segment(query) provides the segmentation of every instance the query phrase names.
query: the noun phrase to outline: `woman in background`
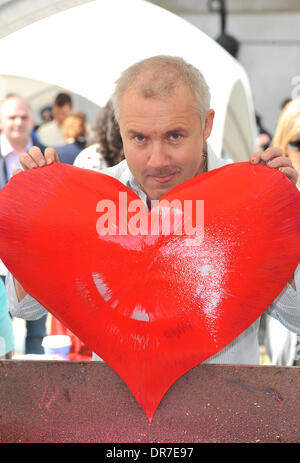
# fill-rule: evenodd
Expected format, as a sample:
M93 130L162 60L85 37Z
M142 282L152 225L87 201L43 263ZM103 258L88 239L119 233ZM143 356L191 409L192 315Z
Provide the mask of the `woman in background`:
M65 141L64 145L54 147L58 154L59 158L62 163L72 164L77 156L86 146L86 138L87 134L86 121L85 115L81 112L75 112L65 118L62 124L61 130Z
M300 97L289 101L283 108L279 118L272 142L272 146L281 148L283 151L283 155L289 157L293 166L298 171L298 178L297 187L300 191ZM278 321L272 317L266 315L266 332L265 343L266 351L273 365L283 366L300 365L300 347L297 342L297 334L290 331L286 328ZM300 309L300 301L299 303L299 311Z
M120 133L119 125L115 119L112 105L110 99L105 107L101 109L96 121L95 126L93 130L94 134L88 146L75 158L74 165L78 167L99 171L105 168L113 166L124 159L123 149L123 145Z
M284 107L279 118L271 146L282 148L284 156L289 157L294 167L298 173L298 179L297 186L300 191L300 98L296 98L288 102Z

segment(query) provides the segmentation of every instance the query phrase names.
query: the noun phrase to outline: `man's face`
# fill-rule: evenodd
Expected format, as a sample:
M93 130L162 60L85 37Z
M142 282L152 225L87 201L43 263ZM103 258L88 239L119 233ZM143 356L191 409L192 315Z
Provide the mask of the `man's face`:
M3 103L1 108L0 117L0 127L2 132L6 137L12 146L16 146L25 147L28 142L31 130L32 130L34 125L34 121L29 107L24 101L14 98L10 98Z
M64 119L72 113L72 107L68 104L66 104L62 106L53 105L53 114L54 120L55 118L57 122L60 126L63 123Z
M149 200L158 200L171 189L201 172L203 159L202 155L203 141L207 139L211 131L215 111L210 110L207 115L204 130L202 130L201 119L195 108L195 99L191 92L186 86L182 85L175 90L170 96L159 99L153 98L146 98L139 96L132 90L127 90L120 99L120 126L125 156L130 170L134 177L139 183Z

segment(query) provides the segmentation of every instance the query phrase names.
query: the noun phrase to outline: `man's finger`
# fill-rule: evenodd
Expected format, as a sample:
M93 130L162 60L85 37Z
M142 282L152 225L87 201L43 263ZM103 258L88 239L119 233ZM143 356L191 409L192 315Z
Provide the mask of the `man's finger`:
M272 159L279 157L283 157L283 151L281 148L275 147L270 147L265 150L266 151L261 152L261 160L265 162L267 162L271 160Z
M59 162L59 158L57 153L54 148L49 147L47 148L46 148L44 153L45 159L46 164L48 165L52 163L53 162Z
M297 184L298 176L297 171L292 167L281 167L279 170L290 180L296 185Z
M38 165L34 158L28 153L21 153L19 156L19 160L21 165L24 170L26 170L38 167Z
M255 152L255 154L254 152L250 158L250 162L254 164L258 164L260 162L261 158L261 152Z
M292 164L289 158L281 156L282 157L276 157L267 162L267 165L270 167L276 168L277 169L285 167L292 167Z
M265 164L269 161L275 158L279 157L283 157L283 153L282 149L275 147L270 147L265 150L265 151L261 152L261 151L253 153L251 157L250 158L250 162L254 164Z
M36 146L32 146L28 151L28 153L34 161L35 162L37 166L41 167L45 165L46 164L44 156L40 148Z
M38 147L34 146L33 146L29 149L28 153L24 152L19 155L19 160L24 170L28 170L29 169L34 168L45 165L45 160L43 155L41 151Z
M59 162L59 158L57 152L52 148L46 148L44 155L41 151L37 146L32 146L27 153L20 153L19 160L24 170L26 170L51 164L53 162Z

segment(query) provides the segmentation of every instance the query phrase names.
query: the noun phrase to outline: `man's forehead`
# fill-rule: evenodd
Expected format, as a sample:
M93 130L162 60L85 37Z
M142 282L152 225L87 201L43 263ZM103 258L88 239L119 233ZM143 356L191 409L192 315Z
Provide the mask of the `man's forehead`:
M159 122L167 126L170 125L170 129L186 125L190 119L196 115L199 117L194 96L187 87L185 87L167 96L149 97L142 96L132 89L126 91L122 96L120 102L119 111L120 125L135 125L151 123Z
M193 99L195 99L195 96L192 91L185 83L171 80L162 82L163 83L155 82L149 83L148 79L141 79L132 83L128 88L124 89L121 99L126 96L131 96L135 95L142 98L149 99L162 100L179 97L183 94L186 96L189 95Z
M71 107L70 103L66 102L68 103L62 104L64 105L60 105L54 104L53 106L53 110L59 111L60 110L64 111L65 110L69 110Z
M0 112L4 118L4 116L9 116L14 115L14 114L19 112L24 114L29 115L31 114L31 110L26 102L20 99L12 98L10 98L3 102L0 109Z

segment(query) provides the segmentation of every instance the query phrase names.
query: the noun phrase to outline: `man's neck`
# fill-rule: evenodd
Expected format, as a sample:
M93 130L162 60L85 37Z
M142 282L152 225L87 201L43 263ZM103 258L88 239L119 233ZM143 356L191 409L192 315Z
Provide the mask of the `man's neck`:
M16 153L20 153L24 152L27 145L26 144L18 145L14 144L14 145L11 144L12 147Z
M3 133L1 136L1 137L5 138L6 142L10 145L13 151L19 154L25 151L27 147L30 142L30 137L28 140L19 142L15 140L11 140L7 138Z

